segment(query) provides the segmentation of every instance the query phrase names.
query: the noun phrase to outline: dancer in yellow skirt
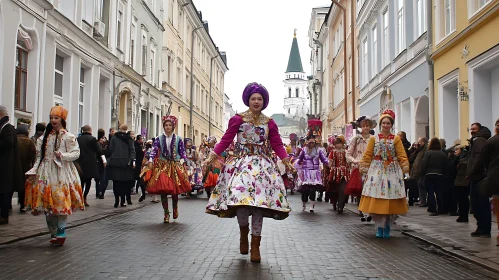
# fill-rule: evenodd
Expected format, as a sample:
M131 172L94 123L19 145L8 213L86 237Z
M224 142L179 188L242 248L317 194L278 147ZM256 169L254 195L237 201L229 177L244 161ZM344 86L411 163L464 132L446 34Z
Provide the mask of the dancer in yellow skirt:
M403 146L400 137L391 133L395 118L395 113L391 110L387 108L380 117L381 132L374 137L370 138L368 145L360 165L360 169L361 173L367 173L367 177L365 181L359 208L363 213L370 213L373 218L377 230L376 237L381 238L389 238L391 226L398 216L407 213L408 209L405 190L404 179L408 177L409 169L409 163Z

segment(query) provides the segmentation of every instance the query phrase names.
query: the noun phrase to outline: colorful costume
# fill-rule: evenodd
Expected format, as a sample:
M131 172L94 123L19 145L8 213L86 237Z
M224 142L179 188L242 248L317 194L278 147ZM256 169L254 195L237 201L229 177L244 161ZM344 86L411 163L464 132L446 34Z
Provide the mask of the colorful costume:
M404 174L409 174L409 163L400 137L392 134L387 135L379 134L370 139L362 160L360 164L360 169L361 173L367 173L367 177L365 181L359 208L362 212L371 214L378 230L377 237L389 237L390 227L398 215L407 213L408 209L404 183ZM380 116L380 123L385 118L389 118L393 122L395 118L395 114L392 110L387 110Z
M203 166L203 173L204 171L203 180L203 184L209 198L212 191L215 186L216 186L220 172L221 166L220 162L222 161L222 157L220 155L219 161L215 161L210 164ZM212 153L214 149L213 145L217 143L216 137L210 135L206 140L202 150L203 158L207 158Z
M340 135L335 138L335 143L341 142L341 148L335 147L329 155L330 163L330 168L329 183L327 191L334 209L338 211L338 213L342 213L346 199L345 194L345 190L346 184L350 178L350 173L347 161L346 159L345 142L343 135Z
M297 189L302 195L303 210L304 212L309 198L312 202L310 208L310 212L314 212L315 201L316 197L316 191L323 191L324 188L322 175L320 167L320 161L325 165L328 165L328 159L324 153L324 149L315 147L311 148L307 146L301 152L295 165L297 170ZM308 141L315 143L315 139L311 138Z
M65 232L67 220L67 215L71 215L76 209L84 210L84 202L82 194L82 188L77 168L75 166L74 161L78 159L80 154L78 143L74 135L62 128L57 132L54 130L48 131L42 136L38 138L36 146L36 162L32 169L25 173L28 175L37 175L33 178L27 180L26 187L25 205L27 209L32 211L33 216L45 212L47 225L51 234L51 238L50 242L55 245L63 245L66 238ZM51 108L50 116L59 116L63 121L67 118L68 111L59 106ZM41 146L45 137L47 138L44 148ZM56 158L56 151L61 153L60 158ZM45 150L44 156L42 159L42 151ZM50 123L47 129L52 129Z
M189 179L190 184L192 188L192 191L198 191L204 188L202 181L202 171L199 164L196 151L196 147L192 145L192 141L189 137L184 139L184 144L186 156L186 168Z
M234 157L223 166L219 180L210 198L205 212L222 217L232 217L237 216L241 234L240 245L240 251L243 255L248 253L249 216L252 215L252 222L251 261L260 263L260 253L259 248L261 236L263 217L279 220L287 218L291 210L285 195L284 183L271 157L272 149L288 168L290 167L289 160L280 137L276 123L271 119L261 113L254 115L250 110L231 118L224 136L209 157L208 161L214 160L232 143L233 139L237 137L234 153ZM248 107L250 97L254 94L260 94L263 98L263 110L267 107L269 100L268 92L264 87L256 83L250 83L243 92L243 100Z
M185 152L182 138L174 134L168 136L164 134L156 138L153 145L153 149L150 154L149 161L153 163L152 175L147 185L147 192L153 194L160 194L162 203L164 210L164 222L169 223L168 195L172 195L173 209L173 219L178 218L178 194L185 193L191 191L191 186L189 182L187 173L183 165L187 158ZM163 125L167 122L171 122L174 129L178 120L173 116L162 117Z

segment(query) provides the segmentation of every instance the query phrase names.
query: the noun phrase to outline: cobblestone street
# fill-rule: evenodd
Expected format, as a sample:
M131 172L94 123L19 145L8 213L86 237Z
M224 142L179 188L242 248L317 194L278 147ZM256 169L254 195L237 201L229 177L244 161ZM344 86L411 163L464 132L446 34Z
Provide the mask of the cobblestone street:
M236 219L222 219L203 213L207 198L181 199L179 203L180 217L175 223L162 224L162 205L153 205L90 223L68 230L68 239L63 247L57 249L49 245L48 236L41 236L1 246L0 250L3 260L0 265L1 279L499 279L497 275L480 267L465 263L396 232L391 240L379 240L374 237L373 225L360 224L358 217L349 212L340 216L334 213L327 203L319 203L314 214L301 212L299 195L290 196L294 212L284 222L265 219L262 237L262 264L249 263L249 257L238 253L238 240L239 234Z

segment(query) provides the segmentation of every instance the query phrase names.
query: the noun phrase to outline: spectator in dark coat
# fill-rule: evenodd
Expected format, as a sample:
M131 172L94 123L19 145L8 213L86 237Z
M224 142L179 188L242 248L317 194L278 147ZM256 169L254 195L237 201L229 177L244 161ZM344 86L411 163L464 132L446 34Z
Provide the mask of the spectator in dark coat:
M133 168L135 165L135 153L134 144L130 136L127 132L128 128L126 124L120 125L120 130L113 135L110 142L109 151L110 156L106 172L108 180L113 180L113 189L115 196L115 202L114 207L117 208L119 203L122 207L126 207L125 200L127 190L130 186L133 179Z
M0 104L0 167L0 177L1 181L0 186L0 224L8 224L9 219L8 214L11 207L11 202L12 192L18 191L22 191L22 189L18 189L19 186L24 186L24 175L22 172L22 168L19 155L18 141L14 127L9 122L9 114L6 107Z
M447 156L442 150L439 139L437 138L432 138L428 146L428 150L425 154L422 163L422 172L425 176L425 184L427 188L428 198L428 212L431 212L430 216L436 216L443 213L443 188L445 188L445 181L448 170L447 169Z
M24 124L19 124L16 130L18 143L19 155L21 164L22 172L24 179L19 186L15 188L19 190L18 195L18 199L20 206L20 212L23 213L25 212L24 204L25 194L25 181L28 177L24 174L32 168L36 157L36 149L35 144L28 136L29 132L28 129L28 125Z
M105 136L105 129L98 129L98 138L97 138L102 154L106 157L97 156L98 167L100 179L95 179L97 193L96 191L96 199L104 199L104 195L106 190L108 186L108 182L106 174L106 170L107 160L109 156L108 152L109 142Z
M459 213L459 218L455 221L462 223L468 223L468 216L470 208L469 194L470 192L470 181L466 178L466 174L468 161L468 156L469 146L460 145L455 148L455 154L457 157L455 164L456 166L456 175L455 179L454 184L456 190L458 203Z
M82 185L84 188L84 200L85 206L89 206L87 200L87 196L89 192L91 185L92 179L100 179L100 175L98 167L98 162L96 157L101 157L102 162L106 164L106 160L103 154L96 138L92 134L92 128L88 125L82 126L82 131L81 135L77 138L78 144L80 148L80 156L78 160L82 173L80 177ZM96 193L100 190L96 189Z
M491 134L490 130L486 127L478 123L473 123L470 128L470 132L472 137L470 140L470 147L467 170L467 178L470 179L470 195L472 211L474 216L477 221L477 227L476 231L472 232L470 236L477 237L490 237L491 225L491 213L489 197L485 196L480 196L478 189L478 183L486 177L483 156L483 149L488 139L490 138Z
M143 181L140 177L140 175L142 167L142 163L144 158L143 141L143 137L141 135L137 135L135 143L134 141L134 146L136 154L136 165L134 169L134 180L136 180L136 192L138 193L139 186L142 192L142 194L138 202L142 202L145 198L145 185Z
M415 159L412 165L411 164L410 178L417 181L420 204L420 207L428 207L427 200L427 191L425 185L425 175L422 169L422 164L423 158L428 148L428 141L426 137L422 137L418 139L417 150L417 154Z
M499 119L497 119L495 123L494 131L495 135L488 140L485 145L483 155L483 163L487 171L487 187L489 194L493 196L493 200L494 210L496 217L496 221L499 221ZM497 242L496 245L499 246L499 233L496 238ZM499 223L498 226L499 229Z
M45 123L37 123L35 127L35 132L31 139L35 144L36 145L38 138L44 134L46 127Z

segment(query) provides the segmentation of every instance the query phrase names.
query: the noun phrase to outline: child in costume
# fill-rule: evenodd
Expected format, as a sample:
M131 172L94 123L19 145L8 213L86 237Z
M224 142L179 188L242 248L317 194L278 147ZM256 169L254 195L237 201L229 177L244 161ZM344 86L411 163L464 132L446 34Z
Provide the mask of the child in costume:
M347 197L345 197L345 187L349 179L349 169L348 164L346 160L346 155L345 146L346 142L343 135L338 135L340 136L335 137L334 144L335 146L333 151L329 154L330 170L330 174L329 179L330 183L328 187L328 191L331 203L333 205L333 209L338 211L338 214L342 214L343 210Z

